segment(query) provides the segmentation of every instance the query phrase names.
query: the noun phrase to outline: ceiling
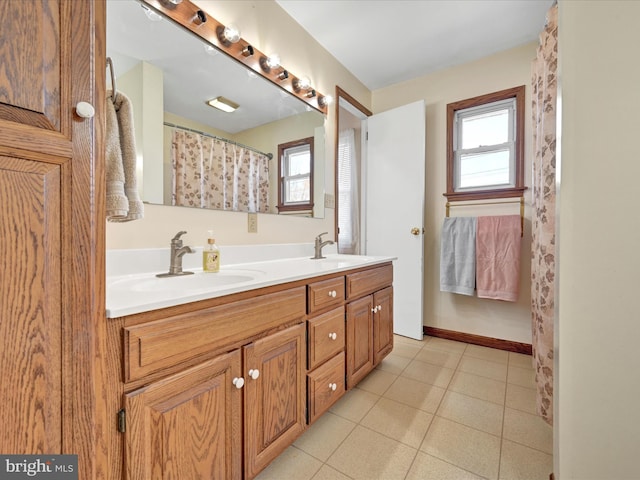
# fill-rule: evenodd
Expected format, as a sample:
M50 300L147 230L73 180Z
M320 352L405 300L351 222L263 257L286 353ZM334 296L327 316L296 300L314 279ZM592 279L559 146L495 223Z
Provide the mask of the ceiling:
M374 90L477 59L536 40L545 23L545 15L554 0L275 0L281 7L369 89Z

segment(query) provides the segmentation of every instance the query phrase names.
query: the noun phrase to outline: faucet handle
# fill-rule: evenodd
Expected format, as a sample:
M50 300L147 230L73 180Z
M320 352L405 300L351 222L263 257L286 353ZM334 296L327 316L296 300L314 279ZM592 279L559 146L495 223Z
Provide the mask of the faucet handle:
M172 239L172 241L179 241L181 236L187 233L186 231L179 231Z
M320 233L316 238L317 240L321 241L322 237L321 239L322 235L326 235L329 233L327 232L322 232L324 233Z

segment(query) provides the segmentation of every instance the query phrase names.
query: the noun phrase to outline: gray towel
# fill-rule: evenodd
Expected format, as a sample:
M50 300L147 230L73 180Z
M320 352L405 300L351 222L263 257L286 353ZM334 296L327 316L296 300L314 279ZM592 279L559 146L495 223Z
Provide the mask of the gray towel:
M473 296L474 293L476 276L476 233L477 219L473 217L446 217L444 221L441 236L440 281L440 291L449 292Z
M116 114L122 168L124 179L124 192L128 205L127 212L123 215L112 215L107 219L114 222L125 222L142 218L144 214L144 206L139 196L137 185L136 162L137 164L133 115L131 103L127 96L120 92L116 92L114 103L109 96L107 101L112 104ZM112 107L108 105L107 110L111 109ZM106 136L110 137L109 132Z
M125 178L121 151L119 130L117 116L114 104L110 96L107 96L106 103L106 144L105 148L106 158L106 213L108 221L118 217L126 217L129 209L129 203L124 188Z

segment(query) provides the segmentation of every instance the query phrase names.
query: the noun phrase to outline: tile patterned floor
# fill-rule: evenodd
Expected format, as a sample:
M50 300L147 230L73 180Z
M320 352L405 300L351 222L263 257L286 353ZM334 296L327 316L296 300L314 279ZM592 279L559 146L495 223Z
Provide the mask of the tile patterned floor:
M258 480L402 479L409 480L463 480L468 479L547 480L552 470L552 430L535 412L534 374L529 356L431 337L419 341L396 336L393 352L354 389L349 392L264 471L258 476Z

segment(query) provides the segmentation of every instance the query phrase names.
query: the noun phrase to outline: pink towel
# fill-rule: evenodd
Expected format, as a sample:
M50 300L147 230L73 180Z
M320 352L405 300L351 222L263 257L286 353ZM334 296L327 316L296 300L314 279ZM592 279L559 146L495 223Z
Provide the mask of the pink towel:
M519 286L521 239L521 218L518 214L507 216L490 216L478 217L476 236L476 288L478 297L495 299L516 302L518 297Z

